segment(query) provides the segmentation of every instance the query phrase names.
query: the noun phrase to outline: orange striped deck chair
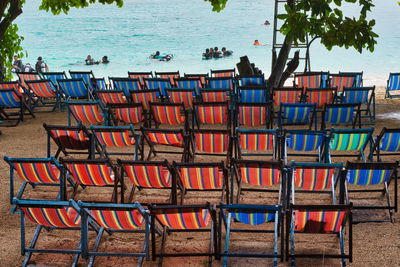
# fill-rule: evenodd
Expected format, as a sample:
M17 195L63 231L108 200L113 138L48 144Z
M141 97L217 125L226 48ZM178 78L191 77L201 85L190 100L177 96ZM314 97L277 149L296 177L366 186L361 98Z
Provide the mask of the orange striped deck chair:
M186 110L192 110L193 108L193 102L196 96L195 89L178 89L174 88L172 89L168 89L166 90L168 95L169 101L172 103L177 103L175 104L183 103Z
M0 82L0 91L3 90L11 89L15 89L15 92L16 90L18 94L22 96L24 94L25 94L24 88L22 86L19 82L20 81L11 81L7 82L4 81Z
M184 126L185 129L188 129L188 120L186 111L183 103L163 103L151 102L149 103L151 111L151 118L150 122L154 121L157 129L160 125L179 126Z
M224 202L229 200L228 175L228 171L224 164L223 160L219 163L207 163L203 162L199 163L176 163L174 160L173 165L177 181L181 183L182 187L180 204L182 205L184 201L184 197L188 194L186 193L191 191L200 192L221 192L221 196L220 201ZM198 193L196 196L198 197Z
M143 88L144 84L145 86L144 79L145 78L152 78L153 76L153 75L152 71L148 72L128 72L128 74L129 78L134 79L139 79L140 82Z
M41 110L42 113L48 111L53 112L56 108L60 107L60 95L56 86L49 80L37 80L35 81L27 81L25 82L29 89L32 108L35 109L39 107L43 107L45 108L50 107L50 110ZM40 111L35 111L38 112Z
M106 106L108 104L119 104L128 103L129 97L127 97L123 90L97 90L96 89L95 94L102 104L104 106Z
M40 257L36 258L31 263L31 258L33 254L60 254L73 255L73 262L71 259L71 266L76 266L82 252L81 242L79 239L71 242L71 237L65 238L68 234L64 232L62 236L59 235L61 230L73 230L81 232L81 217L78 210L71 206L69 202L65 201L43 200L21 200L14 198L13 202L21 211L21 254L26 256L21 266L28 266L31 264L48 265L53 263L38 263L49 257ZM32 236L26 234L26 230L33 229L27 226L26 220L37 226L28 248L26 245L26 236ZM46 235L51 230L51 234L39 240L40 236ZM52 242L55 235L58 239L56 243ZM42 232L43 229L47 230Z
M140 103L133 103L131 104L127 103L124 103L120 104L109 104L107 105L107 109L109 113L111 116L110 123L113 123L117 127L120 122L124 125L136 125L140 123L145 123L146 121L146 114L144 110L143 105Z
M175 79L180 78L179 70L175 72L155 72L155 75L157 78L168 79L170 80L171 85L175 87Z
M201 125L221 125L225 124L227 129L230 129L231 123L231 116L229 108L229 102L193 102L192 123L192 128L194 130L195 122L199 130Z
M181 160L183 162L187 161L191 157L190 140L188 135L181 129L177 130L173 129L159 129L145 128L141 127L141 131L145 141L149 145L150 149L146 160L150 160L152 155L155 157L158 154L177 154L182 155ZM156 148L159 146L165 146L179 148L182 150L178 152L176 149L160 150Z
M83 258L89 257L89 262L88 266L93 266L96 257L102 257L101 264L105 264L105 257L138 257L139 262L138 265L142 265L144 259L149 260L149 248L150 224L149 213L137 202L130 204L87 203L78 200L78 205L82 213L82 224L86 225L90 223L98 225L100 229L98 232L95 245L93 249L89 249L90 237L88 227L83 227L82 232L82 242ZM110 249L98 251L105 230L109 233L126 233L133 237L133 234L140 239L134 241L135 245L130 242L125 246L129 246L129 252L124 252L124 246L120 244L110 252ZM116 236L114 234L111 242L122 242L127 243L126 240L115 240ZM143 238L143 242L135 242ZM142 243L142 245L136 244Z
M236 72L234 67L233 69L229 69L213 70L211 69L210 71L211 77L234 77L236 76Z
M136 91L131 93L132 101L133 103L140 104L140 102L143 106L145 112L149 114L151 109L149 103L152 102L157 102L158 96L161 94L159 89L152 89L150 90Z
M107 117L106 111L103 107L100 102L96 101L66 101L68 108L68 125L71 126L71 117L74 117L78 123L87 124L102 124L107 125Z
M272 109L271 105L267 103L236 103L236 106L235 110L236 112L235 116L234 123L236 127L260 127L271 128L273 124L273 118L271 113Z
M114 167L110 159L74 159L60 158L59 160L63 165L65 169L65 173L70 175L73 181L79 185L87 187L113 187L113 193L111 197L111 202L117 203L117 190L119 182L119 177L116 166ZM74 199L74 195L70 198Z
M229 130L213 130L206 129L202 130L191 130L191 150L193 154L193 158L197 155L216 156L221 157L225 157L226 162L228 163L230 159L232 151L232 142Z
M296 205L290 204L289 210L286 215L286 259L291 261L294 266L296 258L313 258L324 259L324 262L328 261L328 264L335 264L328 259L341 259L342 266L346 266L346 258L352 263L352 204L348 205ZM326 250L326 246L320 247L313 246L311 237L309 242L304 242L295 246L295 237L300 234L317 235L326 234L330 234L338 236L335 240L339 241L338 248L331 252ZM344 232L346 224L348 225L348 244L346 249ZM339 254L334 252L339 250ZM295 247L297 251L295 253Z
M282 190L282 188L285 184L285 176L282 161L267 161L245 160L232 160L231 171L231 190L235 179L238 187L236 203L239 203L242 191L252 191L261 192L278 193L277 204L280 204L285 203L285 195L281 193L286 191ZM256 186L260 188L244 187L244 184ZM279 185L278 189L270 188L277 185ZM231 202L233 203L233 196L232 194ZM283 202L281 203L281 197L283 198Z
M196 79L200 79L202 86L202 88L204 88L206 84L206 78L209 77L208 73L206 74L190 74L184 73L184 77L191 79L192 78Z
M279 158L280 152L279 146L280 142L279 134L277 129L250 129L252 130L236 128L235 133L234 139L235 159L241 159L244 157L256 156L261 157L271 156L274 159Z
M281 88L275 88L272 90L273 100L273 105L277 107L282 103L289 104L293 104L300 103L302 94L302 90L301 88L291 87L285 87Z
M41 80L41 79L40 75L36 72L17 72L17 74L19 81L21 85L25 90L27 92L29 92L29 88L27 84L25 83L28 81L34 81Z
M306 88L304 98L305 96L305 102L309 104L316 104L316 107L321 109L323 107L327 104L333 104L335 100L337 88Z
M356 77L355 75L343 74L330 74L331 86L332 87L336 87L338 95L344 94L343 93L344 86L345 87L355 87Z
M213 257L219 260L219 253L217 229L217 219L215 205L213 206L208 203L201 205L155 205L149 207L151 214L152 255L152 260L154 261L159 257L159 265L162 266L162 259L165 257L190 257L197 256L208 257L208 263L211 267ZM179 233L179 235L185 235L185 233L193 233L196 232L202 232L204 237L204 232L210 232L210 246L208 251L202 251L190 249L187 245L180 246L174 248L174 254L169 248L166 253L167 236L174 233ZM156 230L156 223L162 226L164 228L160 252L157 251L156 246L157 239L155 238Z
M140 161L122 160L118 159L117 162L121 170L121 181L124 186L125 184L125 177L128 177L128 179L132 185L132 189L130 193L128 203L132 202L136 189L142 190L143 189L163 189L171 191L166 202L164 203L177 204L176 187L176 178L174 175L172 167L167 160L161 161ZM121 202L124 203L124 188L121 195ZM158 201L151 200L150 203L154 203ZM141 201L142 205L145 202Z
M305 88L325 88L327 84L326 77L327 73L321 72L307 72L303 73L298 73L294 75L294 86L298 88L303 88L303 92L305 92ZM335 84L331 86L335 87Z
M218 88L212 89L214 88L202 88L204 89L200 89L200 98L202 102L223 102L230 101L230 96L231 94L230 89Z

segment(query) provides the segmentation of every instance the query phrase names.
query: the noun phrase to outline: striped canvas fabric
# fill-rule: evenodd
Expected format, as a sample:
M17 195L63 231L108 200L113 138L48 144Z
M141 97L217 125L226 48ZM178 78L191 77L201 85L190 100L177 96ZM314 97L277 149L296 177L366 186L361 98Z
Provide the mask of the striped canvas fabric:
M307 99L307 103L312 104L316 104L317 107L322 107L326 104L331 104L333 101L333 90L307 90L306 88Z
M179 91L172 90L168 91L171 103L183 103L186 110L187 109L193 109L193 97L194 99L193 91Z
M351 90L346 89L344 92L344 96L343 101L344 103L355 104L359 103L364 104L368 103L369 90Z
M150 78L152 77L150 73L148 74L136 74L130 73L129 76L129 78L133 79L137 79L139 80L141 85L144 85L144 78Z
M156 102L157 100L157 92L154 91L150 92L143 91L141 92L132 92L131 96L132 96L133 103L142 103L143 106L146 111L147 111L150 109L149 102Z
M114 184L114 178L115 178L112 174L112 169L105 164L101 164L79 163L67 163L67 167L76 182L83 185L96 186L101 186L110 185Z
M190 189L198 189L202 190L207 189L217 189L222 187L223 181L223 172L217 167L186 167L182 166L179 167L181 180L184 187Z
M230 77L226 77L226 79L212 79L212 78L207 80L208 82L208 87L211 88L215 89L222 88L226 88L233 89L233 79Z
M227 112L227 106L225 105L212 105L214 106L206 105L198 105L197 104L196 109L198 116L199 122L205 124L220 124L227 123L228 119Z
M296 151L314 151L318 149L321 146L323 139L322 135L309 133L302 134L300 133L290 133L287 142L289 148Z
M162 124L175 125L181 124L185 122L185 116L181 114L181 106L175 106L159 105L156 105L152 106L152 109L154 116L155 121Z
M122 90L128 96L130 95L132 91L138 91L142 90L142 87L139 80L137 79L120 79L122 80L117 79L115 80L113 80L114 87L118 90Z
M49 79L54 83L52 84L57 85L57 79L66 79L66 77L64 73L42 73L42 75L45 79Z
M265 151L273 149L274 138L274 134L264 133L249 133L241 132L239 136L240 140L241 148L246 150L257 151Z
M304 190L315 191L327 189L331 188L332 184L332 179L334 172L334 168L304 168L300 166L296 166L294 174L294 181L296 186L301 188Z
M38 183L50 183L48 184L58 183L60 179L60 170L56 166L52 166L50 162L14 162L12 163L21 179L27 182Z
M202 88L201 82L200 79L181 80L178 79L179 80L175 80L175 86L178 88L197 89Z
M4 90L0 90L0 107L14 108L21 107L20 97L18 95L15 90L11 89L6 89Z
M239 94L240 94L239 102L252 103L265 103L266 101L266 95L264 90L262 89L246 89L244 90L240 90Z
M122 121L128 124L135 124L141 122L145 119L143 115L142 107L138 106L140 107L122 107L116 108L114 109L116 117L118 118L118 120Z
M92 83L92 77L91 73L72 73L70 72L71 77L74 79L83 79L83 80L89 89L93 91L94 89Z
M310 233L338 233L342 225L344 217L345 217L346 211L295 211L295 226L294 224L295 231Z
M285 124L305 123L308 121L309 116L311 112L311 107L307 107L295 106L297 107L289 106L285 106L283 110L283 120Z
M162 133L148 132L146 133L152 143L159 144L176 146L181 147L183 147L183 136L179 133Z
M29 220L37 224L49 227L67 228L74 227L80 227L81 218L79 214L75 209L71 208L50 208L28 207L22 207L21 209Z
M320 88L321 86L321 75L319 74L315 75L306 75L296 76L296 83L298 88Z
M274 103L275 106L279 106L281 103L285 103L294 104L299 102L300 98L301 91L299 90L274 90L274 95L273 99Z
M256 167L258 166L241 166L240 169L241 180L245 183L247 184L261 186L269 186L280 183L279 182L280 177L280 173L279 169L263 167L262 166Z
M227 71L223 72L212 72L212 76L215 77L234 77L235 73L234 75L234 71Z
M172 213L156 214L156 216L160 221L164 225L170 228L175 229L197 229L202 228L207 226L210 220L210 215L207 209L204 209L196 212Z
M105 90L106 91L98 91L96 92L100 100L104 105L109 104L127 103L127 100L123 92L113 92Z
M19 95L24 92L22 88L19 86L18 82L0 82L0 92L1 90L14 89L17 93Z
M330 142L329 146L331 150L341 151L345 151L358 150L362 148L366 142L368 137L368 133L335 133L330 141Z
M108 229L119 230L132 230L136 229L141 226L145 222L143 217L138 210L127 211L121 210L91 210L91 214L95 219L98 224L103 227Z
M391 152L396 152L400 151L400 132L396 133L388 133L387 131L383 137L379 145L379 149L382 151Z
M80 105L82 104L69 104L71 111L76 119L81 122L84 123L96 124L104 122L104 116L101 114L99 112L96 104Z
M353 120L355 107L353 106L351 107L327 107L326 113L325 116L325 121L326 121L332 124L347 123L351 122Z
M100 143L102 145L110 147L125 147L130 146L135 144L135 138L129 136L129 131L125 130L127 131L94 131L95 135L96 135L97 139Z
M172 86L170 81L161 81L149 79L149 80L146 79L144 80L147 88L150 89L159 89L164 96L166 95L166 90L167 88L171 88Z
M83 80L59 80L58 83L62 90L64 94L68 97L87 97L88 95L88 90Z
M227 133L223 133L201 132L195 132L196 148L196 150L207 153L226 153L228 150L229 138Z
M179 78L181 76L178 74L157 74L157 77L164 79L169 79L171 84L174 85L175 85L175 79Z
M239 117L239 124L247 126L258 127L256 126L266 125L267 121L266 120L266 111L267 111L265 106L239 106L239 111L238 109Z
M63 147L69 149L83 150L88 149L90 144L89 139L87 136L85 136L83 131L69 130L51 130L51 135L56 144L60 147Z
M43 81L41 82L29 83L29 87L33 92L36 96L45 98L48 97L56 97L56 90L50 81Z
M35 73L17 73L19 80L21 84L24 88L28 89L28 87L26 83L24 82L29 81L34 81L41 80L39 74Z
M390 177L392 170L390 169L350 169L347 173L347 180L350 184L359 185L374 185L381 184L385 182L387 182Z
M259 85L263 85L264 83L264 77L241 77L239 81L239 85L242 86Z
M337 91L338 93L342 93L344 87L353 87L355 81L355 77L353 76L332 76L331 79L331 85L332 87L336 87L338 88Z
M389 90L400 90L400 74L390 74L389 81L388 91Z
M235 220L245 224L252 225L259 225L268 222L274 221L275 219L275 213L255 212L252 213L248 212L242 212L239 210L232 210L230 212Z
M148 188L163 188L171 186L171 174L168 169L165 168L161 165L149 165L123 165L123 169L124 169L133 185Z
M223 102L227 101L227 92L225 91L215 91L209 90L211 91L205 90L201 90L201 97L204 103L205 102Z

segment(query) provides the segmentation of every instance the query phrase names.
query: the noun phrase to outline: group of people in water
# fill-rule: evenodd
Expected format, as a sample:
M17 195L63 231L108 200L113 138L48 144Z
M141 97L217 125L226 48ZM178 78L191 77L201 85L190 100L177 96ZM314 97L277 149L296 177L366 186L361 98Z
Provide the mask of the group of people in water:
M94 60L91 56L92 55L88 55L86 59L85 60L85 64L88 65L104 64L108 64L110 61L108 60L108 56L104 56L103 55L102 60L98 61Z
M228 50L227 51L225 47L222 48L220 52L218 49L218 47L213 47L215 48L207 48L205 51L205 53L203 53L202 58L208 60L208 59L217 58L227 57L232 55L233 51Z
M14 72L35 72L33 71L44 73L42 72L47 72L50 70L49 69L46 63L44 62L42 57L40 56L39 56L35 65L35 68L32 67L30 63L27 63L24 65L21 59L19 59L17 55L14 55L14 60L11 71Z

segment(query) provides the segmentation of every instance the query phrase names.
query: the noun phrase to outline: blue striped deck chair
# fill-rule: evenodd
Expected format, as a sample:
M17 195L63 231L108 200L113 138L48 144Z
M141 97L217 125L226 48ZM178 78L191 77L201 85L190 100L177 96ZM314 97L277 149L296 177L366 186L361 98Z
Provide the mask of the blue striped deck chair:
M142 104L140 103L123 103L121 104L108 104L107 107L108 114L111 116L109 122L117 127L119 124L126 125L136 125L142 123L144 126L146 123L146 114Z
M203 89L206 85L206 78L210 77L208 73L204 74L198 74L192 73L190 74L184 73L184 77L187 78L191 78L200 79L202 86Z
M355 221L355 223L364 222L389 222L394 223L393 213L397 212L398 206L397 193L398 189L397 184L397 169L399 165L399 161L392 162L368 163L359 163L347 162L342 183L342 192L344 191L346 199L346 203L352 202L354 210L388 210L389 215L389 219L382 219L382 214L360 214L360 219ZM394 200L393 204L391 200L389 190L390 183L394 183L392 187L392 195ZM342 204L344 195L344 194L342 193L341 197ZM379 202L386 202L386 205L381 203ZM382 200L377 202L377 199Z
M377 161L380 162L382 161L382 157L387 156L393 156L400 155L400 128L388 128L384 127L380 133L374 141L373 150L372 148L373 154L377 156Z
M173 161L174 174L176 175L176 180L180 185L181 194L180 205L183 205L184 199L187 195L188 192L197 192L193 195L194 199L189 202L193 202L198 203L200 194L203 198L206 194L207 199L214 198L215 194L211 194L220 191L220 201L225 202L229 202L228 170L225 166L223 161L219 162L184 163L177 163ZM173 190L177 190L176 186ZM209 194L206 192L212 192Z
M94 83L96 90L106 90L110 89L108 84L106 82L104 77L102 78L96 78L94 79Z
M200 126L208 125L212 125L214 127L218 125L226 125L226 129L231 129L231 113L229 107L229 102L194 102L192 112L192 130L197 124L197 129L200 129Z
M134 197L142 203L142 205L147 205L150 203L177 204L177 198L176 189L177 185L176 178L173 167L171 165L167 160L161 161L137 161L116 159L118 166L121 171L121 182L125 187L122 188L121 197L121 203L125 202L124 192L125 193L127 183L126 178L132 186L127 203L132 203ZM160 190L167 191L166 200L155 200L153 196L161 196ZM139 194L139 193L135 195L136 191L141 191L144 189L149 190L153 190L153 193L148 196Z
M41 74L44 79L50 79L52 82L54 86L58 86L57 80L60 79L67 79L66 73L64 72L43 72Z
M60 94L57 88L49 78L48 80L26 81L28 87L30 92L30 98L31 108L37 112L53 112L59 107L61 108L60 98ZM46 108L40 111L36 110L38 108Z
M329 125L333 126L344 125L346 126L351 125L354 130L357 124L360 129L361 127L361 114L360 109L361 103L357 103L355 104L326 104L322 112L321 129L325 129L329 127Z
M373 141L372 136L374 129L374 127L370 128L364 129L337 129L331 128L329 135L329 142L326 149L326 156L327 162L332 163L332 157L353 157L362 158L363 162L366 162L365 151L364 153L365 148L369 145L369 150L372 151L373 145ZM370 153L368 160L372 162L373 159ZM334 151L342 152L339 154L332 154L333 150ZM358 154L353 154L355 150ZM347 151L352 153L344 153Z
M400 90L400 73L391 73L389 74L389 78L387 81L387 85L386 89L385 98L396 98L400 97L400 94L395 94L395 95L392 93Z
M57 80L60 93L64 99L68 100L72 98L76 98L89 100L93 99L92 91L90 90L89 89L83 79L79 78L80 79L59 79Z
M235 159L239 160L244 158L256 156L263 157L270 156L274 159L280 158L279 139L278 129L258 129L252 130L236 128L235 130L234 143L235 141L234 147L235 151L234 152Z
M286 165L288 162L288 157L302 157L303 159L307 157L317 158L318 162L322 162L323 154L325 151L327 139L327 135L326 131L295 130L290 130L284 129L282 137L283 153L284 161Z
M166 89L172 88L173 87L171 82L170 79L158 78L144 78L145 85L147 89L151 90L154 89L158 89L161 93L162 96L165 97L167 96ZM159 93L156 97L160 97Z
M361 72L343 72L339 71L339 75L340 74L351 76L355 76L355 80L354 87L363 87L363 71Z
M278 112L278 127L294 125L308 125L308 128L310 131L314 122L315 131L317 129L316 110L316 104L307 104L303 103L293 104L287 104L281 103L280 108Z
M150 72L128 72L128 74L129 78L134 79L139 79L140 82L142 86L142 89L145 85L144 80L142 79L147 78L153 78L153 74L151 70Z
M353 87L355 86L356 76L353 74L330 74L330 81L331 87L337 87L337 95L340 96L344 93L343 92L344 87Z
M143 90L143 86L140 84L140 80L138 79L125 78L109 77L109 80L112 81L112 82L114 89L124 91L124 92L126 96L130 96L132 92L139 91Z
M250 103L240 102L236 103L234 120L234 127L243 127L247 128L248 127L255 128L260 127L271 128L273 124L273 120L272 107L269 103Z
M352 204L346 205L296 205L290 204L289 209L286 214L286 260L290 260L292 266L295 266L295 259L311 258L315 259L317 258L320 263L322 259L326 265L339 265L332 260L334 259L341 259L342 266L346 266L346 260L353 261L353 232L352 227L353 223L352 218ZM332 243L327 252L326 246L322 246L314 243L315 238L312 238L311 235L316 235L321 236L322 234L335 236L335 241L339 243L337 248ZM295 242L300 234L304 236L302 244L299 241ZM345 233L347 233L348 244L345 246ZM348 229L345 229L346 225Z
M69 71L70 75L72 79L83 79L86 85L90 91L96 90L95 89L95 87L93 83L95 78L95 77L92 71Z
M19 81L21 85L24 89L26 93L29 93L29 89L26 83L26 81L32 81L41 80L39 73L35 72L17 72L17 75L19 79Z
M100 157L109 157L113 155L127 156L131 156L136 161L139 157L143 159L144 153L140 150L142 150L142 139L141 135L137 134L134 129L132 125L126 126L95 126L91 125L89 129L90 129L92 133L96 143L101 147L101 153Z
M207 83L207 88L211 88L215 89L222 88L227 88L232 92L234 91L235 87L234 81L233 77L209 77L206 79Z
M266 83L265 80L264 75L260 75L262 76L250 76L252 77L239 76L237 77L238 85L239 86L252 86L257 85L266 87Z
M179 71L175 71L177 72L155 72L155 74L156 78L167 79L168 79L173 87L175 87L175 81L173 81L177 78L181 78L180 77ZM149 87L148 89L150 89Z
M104 107L108 104L117 104L128 103L130 97L126 95L124 91L120 90L97 90L93 93L100 102L101 102Z
M283 210L281 205L258 205L230 204L226 205L221 203L219 206L219 245L224 267L233 265L234 263L228 263L228 258L246 258L247 263L249 258L263 259L267 258L273 260L273 266L277 267L278 259L283 262L284 245L283 236L284 238L283 225ZM248 240L242 236L249 233L257 233L255 239L260 241L261 244L265 244L268 240L268 236L272 239L273 245L271 250L269 245L268 249L257 246L256 249L251 249L252 246L246 245L246 239L248 243L256 240ZM231 235L236 236L241 236L242 238L235 243L235 248L229 248ZM222 227L225 226L225 243L224 250L222 250ZM263 264L259 263L254 265L267 265L272 266L272 262L262 261ZM273 229L264 224L274 223ZM262 253L258 250L271 251ZM271 237L273 233L273 240ZM233 226L238 225L238 227Z
M159 257L159 266L163 266L161 261L166 257L208 257L207 265L211 267L213 258L219 261L220 257L218 242L218 225L215 205L211 205L207 202L206 204L198 205L150 205L149 208L151 217L152 253L152 260L154 261ZM207 241L210 245L208 249L204 248L200 250L197 248L193 248L186 243L179 243L178 247L176 241L173 251L172 248L166 249L168 236L176 237L179 236L182 238L188 237L187 232L192 236L195 232L202 240L210 238ZM158 224L163 230L163 234L161 239L156 239L156 233ZM162 240L161 246L156 245L157 240ZM158 247L160 248L160 252L156 251Z
M68 126L71 126L71 117L74 117L77 122L84 124L104 124L106 127L108 123L108 116L106 108L102 106L101 102L97 101L67 101L65 102L68 107Z
M196 93L195 88L190 89L186 88L172 88L166 90L168 98L171 103L183 103L186 110L190 110L190 112L193 108L193 103L196 98Z
M325 77L326 73L322 72L306 72L302 73L295 73L294 78L294 87L301 88L303 88L303 92L305 92L305 88L324 88L325 85L326 87L326 81ZM325 82L322 81L324 80Z
M330 195L331 199L329 200L330 204L337 205L336 201L335 188L338 181L340 180L343 167L343 163L336 164L324 163L308 163L291 161L290 168L290 175L291 179L288 187L287 198L288 202L287 207L291 198L291 204L315 204L315 202L321 200L326 201L325 197L311 200L308 198L299 198L299 194L305 193L316 194L314 193Z
M254 103L266 103L268 99L268 92L266 87L264 86L252 85L254 86L239 86L237 89L237 102Z
M374 124L375 116L375 86L371 87L344 87L343 92L342 103L347 104L355 104L360 103L360 107L361 119L367 119L368 122L362 122L362 125Z
M200 78L188 78L184 77L186 78L176 78L174 79L174 83L176 88L185 89L194 89L197 96L201 95L200 94L200 89L203 87Z
M21 209L21 255L26 256L21 266L31 266L30 260L33 254L64 254L74 256L70 263L71 266L77 266L79 258L82 253L82 245L80 239L74 240L65 231L60 237L60 231L67 230L81 232L81 219L80 212L67 201L41 200L21 200L14 198L13 203L17 205L18 209ZM27 235L27 230L33 229L32 223L37 226L28 248L26 245L26 236L32 236L31 234ZM43 262L43 257L34 258L34 264L45 265L54 263L54 256L52 256L52 261L47 263L39 263L38 260ZM55 235L57 239L56 243L53 241ZM48 261L50 257L45 257ZM41 231L45 229L47 231Z
M88 203L80 201L76 202L71 199L71 203L76 204L80 208L82 220L82 258L89 258L88 267L93 266L96 257L102 257L101 263L99 261L96 263L107 264L104 257L138 257L138 266L141 266L144 260L149 261L150 257L149 247L150 227L150 220L148 211L143 208L138 202L131 204ZM98 250L105 231L110 235L113 233L127 233L131 239L135 233L134 245L130 242L126 242L120 239L115 240L116 234L108 242L117 242L120 244L112 251ZM99 229L93 249L89 249L90 238L89 231L89 222L98 226ZM126 246L123 245L118 242L123 242Z
M245 191L250 192L259 192L268 193L263 195L267 200L270 196L270 202L273 198L274 203L279 204L285 203L286 173L284 166L282 161L268 161L246 160L236 160L232 159L231 170L231 192L233 192L235 180L237 184L237 192L236 203L242 202L241 199L246 201L246 197L241 193ZM231 194L231 203L233 203L233 194ZM251 187L245 186L250 185Z
M9 89L0 89L0 119L3 123L2 122L2 126L17 126L20 122L24 120L24 115L29 115L35 118L33 112L29 106L25 101L23 97L16 89L11 88Z
M235 77L236 75L236 71L234 67L233 69L229 69L213 70L211 68L210 72L210 76L213 77Z

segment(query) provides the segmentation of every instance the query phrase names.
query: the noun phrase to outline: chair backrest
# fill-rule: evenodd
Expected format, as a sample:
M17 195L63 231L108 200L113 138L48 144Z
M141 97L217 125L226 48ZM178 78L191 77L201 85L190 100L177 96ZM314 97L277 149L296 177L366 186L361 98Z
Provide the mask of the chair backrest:
M26 81L26 83L31 91L37 96L39 97L43 97L44 98L49 97L53 98L57 96L57 90L56 88L51 81L52 80L40 80L38 81Z
M326 104L332 104L334 100L334 93L336 92L337 88L306 88L305 92L306 98L306 103L312 104L316 104L317 107L322 107Z
M236 103L236 118L235 120L237 128L241 125L247 126L256 127L264 125L267 127L270 123L270 116L271 108L268 104L264 103Z
M87 87L92 91L95 89L93 85L92 81L95 77L92 71L69 71L70 75L72 79L83 79Z
M78 122L92 124L96 124L105 122L105 114L99 112L99 107L101 107L100 103L96 101L66 101L70 113L72 113L75 118Z
M252 86L242 86L238 87L238 96L239 94L238 100L239 102L254 103L266 103L267 101L267 91L266 87L258 85L254 85Z
M162 129L158 129L142 128L141 126L141 131L147 140L155 144L167 145L179 147L183 147L185 145L184 140L185 140L185 136L183 130Z
M137 135L134 130L132 125L127 126L90 126L90 129L98 142L103 146L108 147L127 147L136 144Z
M286 143L287 147L295 151L315 151L319 149L323 143L325 138L326 132L324 131L320 131L298 130L285 130L283 136L286 137Z
M175 103L183 103L186 110L187 109L193 109L193 99L195 98L196 92L195 94L195 89L178 89L172 88L174 89L168 89L166 90L169 97L170 102Z
M234 160L232 163L234 167L236 174L240 177L241 181L247 184L259 186L270 186L281 183L281 179L283 178L283 163L280 161L266 161L244 160Z
M389 78L387 82L387 89L390 90L400 90L400 73L390 73Z
M13 108L21 107L22 98L20 94L14 89L4 89L0 90L0 107Z
M204 89L200 89L200 93L201 99L203 102L223 102L228 101L228 95L232 95L230 93L230 89L222 89L224 88L218 89L206 88Z
M208 77L207 80L207 84L208 88L211 88L215 89L220 88L228 88L232 91L234 87L234 82L233 77L229 76L225 77Z
M235 69L235 68L231 69L227 69L215 70L210 70L211 77L235 77L236 74Z
M86 84L82 78L78 78L80 79L59 79L57 80L58 84L58 88L61 88L62 93L67 97L75 97L73 98L85 97L89 98L90 94L89 95L89 90Z
M236 128L235 132L241 149L245 150L262 152L264 151L273 150L275 145L275 141L277 137L277 129L253 130L244 130Z
M392 179L397 179L397 175L398 161L397 162L387 163L359 163L347 162L346 167L346 179L348 183L355 185L365 185L363 186L371 185L375 185L385 183Z
M370 98L369 100L369 96L373 96L375 91L375 86L371 87L344 87L343 90L343 103L355 104L359 103L364 104L369 104Z
M90 143L90 138L91 134L87 131L86 127L81 124L77 126L67 126L49 125L43 124L43 128L44 127L49 137L51 137L58 147L65 149L81 150L85 150L89 148L91 144Z
M339 71L339 74L341 74L349 76L354 76L355 78L354 87L362 87L363 81L363 71L361 72L343 72Z
M194 89L197 95L199 95L199 91L201 87L202 89L202 83L200 79L201 78L175 78L174 81L175 87L178 88L184 89L185 88L190 89Z
M184 77L191 79L190 78L200 79L202 86L203 88L206 84L206 78L209 77L208 73L206 74L190 74L184 73Z
M43 79L50 79L52 81L53 85L57 86L58 85L57 80L60 79L67 79L66 73L64 72L44 72L40 74L45 78Z
M339 74L330 74L331 84L332 87L337 87L337 92L339 93L343 93L343 88L346 87L354 87L356 78L355 75Z
M364 129L346 129L340 130L332 128L330 132L330 138L329 147L331 150L342 151L349 151L362 149L366 146L367 142L371 140L374 128Z
M155 76L158 78L164 79L168 79L170 81L171 85L174 85L175 87L175 81L173 81L177 78L181 78L180 77L179 71L175 71L177 72L155 72ZM147 89L151 89L153 88L149 88Z
M117 104L126 103L128 102L128 98L125 94L124 91L118 90L96 90L95 93L103 105L104 106L106 106L108 104Z
M230 204L226 205L222 203L219 208L231 214L235 221L250 225L260 225L269 222L274 222L276 217L276 213L280 213L282 210L282 205L259 205L237 204Z
M257 85L262 86L266 86L265 79L264 80L264 75L260 75L262 76L254 76L248 77L238 76L237 78L239 87L240 86L252 86Z
M297 104L285 104L281 103L280 108L278 119L278 124L283 125L309 124L311 123L315 116L315 111L316 105L314 104L305 104L301 103Z
M181 103L167 103L149 102L151 110L154 120L158 123L170 125L178 125L184 123L185 123L186 119L187 119L186 112L182 111L184 110L184 105Z
M381 132L376 141L379 142L379 148L381 151L390 152L396 152L400 151L400 129L389 129L385 127L384 127Z
M13 81L9 82L0 82L0 91L3 90L11 89L15 89L18 93L24 93L23 89L21 87L20 83L17 81Z
M139 104L141 103L142 104L145 111L148 112L150 111L150 107L149 103L152 102L156 102L157 100L157 96L161 95L160 94L160 90L158 89L151 89L153 90L149 90L137 91L131 92L131 95L133 103Z
M196 120L201 124L230 124L230 115L229 106L228 102L212 102L208 103L202 102L193 102L193 112L196 116Z
M17 75L19 79L20 84L27 90L28 90L28 85L27 87L26 81L30 81L41 80L41 79L40 75L36 72L17 72Z
M144 89L143 88L141 84L139 79L123 78L109 77L109 78L112 82L114 89L118 90L122 90L128 97L132 92L136 91L140 91Z
M195 150L206 153L225 153L229 152L230 138L230 134L229 130L192 130L195 142Z
M128 74L129 78L134 79L139 79L140 82L143 87L144 85L144 78L152 78L153 76L153 75L152 71L148 72L128 72Z
M346 123L351 123L354 119L354 115L360 116L359 112L360 108L360 104L328 104L324 106L323 117L323 124L324 126L327 122L328 123L335 125ZM354 125L355 123L357 121L354 121Z
M117 120L125 123L126 124L136 124L144 121L145 120L144 111L143 105L140 103L136 103L130 104L127 103L123 104L108 104L107 107L109 111L111 111L112 116L117 119Z
M294 81L297 88L303 88L304 91L305 89L306 88L321 88L322 86L322 77L324 73L322 72L307 72L303 73L299 73L295 74Z
M151 90L152 89L159 89L159 90L163 96L165 96L167 95L166 90L168 88L172 88L172 84L170 79L162 78L144 78L145 86L146 84L147 89Z
M106 90L110 89L108 84L106 82L104 77L102 78L95 78L94 81L94 85L97 91L98 90Z
M282 103L293 104L298 103L300 102L300 98L302 94L303 89L301 88L289 87L291 88L279 88L273 89L272 93L273 95L273 105L278 106Z

